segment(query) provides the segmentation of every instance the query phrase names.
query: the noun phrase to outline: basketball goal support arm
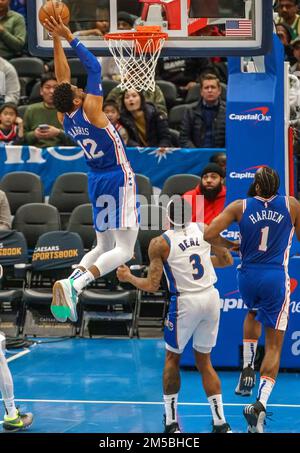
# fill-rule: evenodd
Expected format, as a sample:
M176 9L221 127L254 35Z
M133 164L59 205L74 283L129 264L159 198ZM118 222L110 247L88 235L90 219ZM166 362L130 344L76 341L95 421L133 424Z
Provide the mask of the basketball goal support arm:
M87 94L91 94L97 96L103 96L103 93L101 79L101 72L102 70L101 65L97 58L80 42L78 38L73 38L69 43L75 51L77 55L84 67L87 72L87 85L85 90Z

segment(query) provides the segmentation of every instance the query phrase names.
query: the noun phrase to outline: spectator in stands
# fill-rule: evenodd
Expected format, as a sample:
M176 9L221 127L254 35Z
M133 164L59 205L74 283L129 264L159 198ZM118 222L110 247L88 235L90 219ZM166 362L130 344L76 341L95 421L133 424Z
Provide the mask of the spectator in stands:
M0 3L0 56L6 59L10 59L21 55L25 45L26 39L26 29L25 20L23 15L9 9L10 4L10 0L1 0Z
M120 73L118 68L113 57L102 57L101 62L102 60L102 75L103 79L114 80L120 82ZM125 11L119 11L117 18L118 19L117 26L119 30L130 30L134 27L134 23L137 18L137 16L130 14Z
M124 127L120 122L120 111L119 107L117 103L113 101L105 101L103 105L103 110L107 117L119 133L125 144L127 144L129 139L128 133Z
M214 73L214 67L208 58L193 58L171 57L164 57L159 59L156 70L156 78L171 82L175 84L180 95L180 96L185 97L188 91L198 83L201 75L205 72Z
M106 20L99 20L95 22L95 24L94 28L88 29L79 30L73 33L75 37L76 36L104 36L109 30L109 22Z
M128 146L140 146L145 147L149 146L158 147L168 147L172 145L170 132L168 126L168 122L165 116L159 112L153 104L146 102L142 93L139 93L134 90L128 90L123 93L121 116L121 122L128 132L129 137Z
M11 10L15 11L24 16L26 22L27 18L27 9L26 0L11 0L10 2L10 6Z
M300 34L300 17L298 13L298 7L297 0L278 0L278 15L277 22L278 24L285 23L291 28L292 34L292 40L296 39Z
M12 223L12 218L9 203L6 195L4 191L0 190L0 230L7 230L11 229Z
M225 153L226 152L218 152L214 154L211 157L209 161L210 163L214 163L218 165L223 169L224 173L225 176L226 174L226 167L227 157Z
M226 194L226 188L224 185L224 177L225 175L223 169L214 163L209 163L203 170L201 174L201 183L192 190L185 193L183 196L192 206L192 222L203 222L208 224L224 209ZM201 198L199 199L201 195L204 197L204 204Z
M0 108L0 143L4 144L17 145L21 145L24 141L24 133L23 122L22 118L18 116L18 112L16 104L11 103L4 103Z
M142 94L145 99L146 103L151 103L155 105L157 110L167 119L167 114L168 116L166 102L163 94L159 86L155 84L155 90L153 93L151 90L143 91ZM114 87L108 94L105 100L110 101L112 100L118 103L119 107L122 108L122 101L124 96L124 92L118 87Z
M280 23L275 26L277 35L281 41L284 47L285 55L285 60L289 61L292 66L296 62L295 58L293 54L293 50L291 45L292 37L292 31L290 27L286 24L284 23Z
M8 62L4 59L0 57L0 104L10 102L16 104L18 104L20 96L20 84L18 76L15 67Z
M291 66L290 71L290 73L296 75L300 80L300 36L297 38L292 42L293 54L296 60L295 64Z
M25 144L41 147L61 146L74 145L67 137L62 129L62 126L57 117L57 111L54 106L53 101L53 92L58 83L54 75L50 73L42 74L40 91L43 101L29 105L25 111L24 118Z
M184 116L180 132L180 146L187 148L225 148L225 136L226 108L225 103L221 98L221 87L219 79L213 74L206 74L201 78L200 85L200 93L201 97L199 102L196 107L187 109Z

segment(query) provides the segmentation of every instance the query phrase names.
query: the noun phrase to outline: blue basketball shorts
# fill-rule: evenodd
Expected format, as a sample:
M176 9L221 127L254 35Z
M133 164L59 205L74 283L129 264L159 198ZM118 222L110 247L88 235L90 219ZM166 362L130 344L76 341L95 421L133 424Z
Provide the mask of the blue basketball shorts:
M94 171L90 171L88 175L88 185L89 195L93 209L93 220L96 231L103 232L109 229L137 228L139 224L139 205L137 201L137 191L135 175L129 164L123 164L108 170Z
M288 323L290 298L290 279L288 274L284 267L255 265L251 266L241 267L238 271L238 285L242 299L249 309L257 312L256 316L256 320L261 322L264 326L273 328L279 330L285 331Z

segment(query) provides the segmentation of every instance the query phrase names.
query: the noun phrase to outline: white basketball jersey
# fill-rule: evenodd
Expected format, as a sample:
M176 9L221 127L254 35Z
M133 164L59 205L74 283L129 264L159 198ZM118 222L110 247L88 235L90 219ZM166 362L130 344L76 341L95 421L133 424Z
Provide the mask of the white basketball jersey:
M169 258L164 263L164 271L168 284L170 293L177 294L203 291L213 286L217 279L211 260L211 246L203 238L203 224L191 223L184 229L176 230L168 230L162 235L168 243L170 248Z

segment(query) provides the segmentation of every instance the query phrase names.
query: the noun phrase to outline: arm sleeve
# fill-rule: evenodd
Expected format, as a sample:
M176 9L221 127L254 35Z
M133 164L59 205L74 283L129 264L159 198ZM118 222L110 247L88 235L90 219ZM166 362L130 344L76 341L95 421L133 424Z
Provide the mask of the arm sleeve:
M77 55L84 67L87 72L88 77L87 80L86 93L89 94L99 96L103 96L103 93L101 79L101 67L100 63L96 57L76 38L70 42L71 47L75 50Z

